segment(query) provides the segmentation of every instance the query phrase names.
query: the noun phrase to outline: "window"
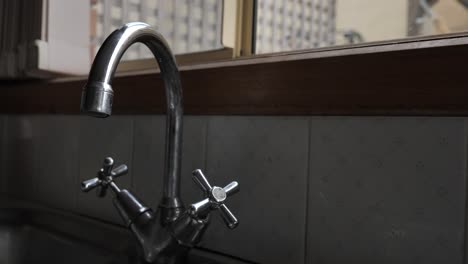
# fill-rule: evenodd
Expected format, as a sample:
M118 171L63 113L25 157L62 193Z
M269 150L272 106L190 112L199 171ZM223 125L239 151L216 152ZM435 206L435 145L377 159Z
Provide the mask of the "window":
M285 0L281 1L269 0L258 0L256 21L257 29L255 38L257 54L284 51L361 43L397 39L408 37L441 34L460 32L468 30L468 1L464 0L330 0Z
M0 1L0 8L4 26L0 28L2 39L0 43L0 77L15 78L21 76L47 78L63 74L86 75L91 62L104 39L114 30L128 22L139 21L150 24L163 35L176 55L179 65L249 56L253 55L393 40L402 38L464 32L468 31L468 0L462 0L185 0L87 0L83 1L69 0L19 0L15 1ZM147 48L136 43L126 52L118 70L138 70L155 68L156 64Z
M143 21L152 25L163 34L176 54L186 54L231 48L233 52L220 58L229 58L248 55L309 49L399 39L411 37L468 31L468 2L464 0L292 0L176 0L92 0L92 24L95 28L92 38L95 51L107 35L116 28L129 21ZM145 47L135 47L126 54L124 59L131 60L146 58L151 56Z
M256 43L256 53L268 53L280 51L288 51L292 50L314 48L334 45L335 41L335 16L336 0L330 0L276 1L261 0L258 2L256 22L257 28L255 39Z
M221 49L223 47L221 39L222 35L222 22L223 2L216 0L178 0L174 1L160 0L93 0L91 8L92 29L91 40L94 52L96 52L107 36L113 31L128 22L137 21L142 21L151 25L163 35L175 54L182 54ZM149 58L152 56L148 49L141 44L137 44L129 49L125 54L124 60L131 60Z

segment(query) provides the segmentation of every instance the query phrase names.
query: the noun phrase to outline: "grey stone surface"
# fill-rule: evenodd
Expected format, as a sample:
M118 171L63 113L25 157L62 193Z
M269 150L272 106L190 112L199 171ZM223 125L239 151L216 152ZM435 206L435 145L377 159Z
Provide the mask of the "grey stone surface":
M219 219L218 215L213 215L212 223L201 246L259 263L303 263L304 257L306 196L306 182L308 158L308 118L288 117L211 117L208 125L207 154L207 166L206 175L214 185L223 186L234 180L240 181L240 192L231 198L227 204L240 220L239 228L230 231Z
M73 208L74 204L73 188L80 188L75 184L78 167L78 132L79 123L78 118L58 115L54 116L36 115L38 116L16 116L7 118L5 133L5 162L3 170L8 177L6 184L9 193L16 197L30 199L52 207L65 209Z
M228 231L215 212L201 247L231 255L257 263L342 263L463 263L465 222L467 120L463 118L407 117L297 117L185 116L184 121L184 136L181 195L186 205L202 199L202 195L191 179L191 170L201 168L213 184L223 186L233 180L239 181L241 190L226 203L241 221L238 229ZM0 115L0 135L2 139L1 166L0 189L15 197L23 198L119 224L121 221L109 197L97 199L94 192L84 194L79 191L79 181L95 176L105 156L113 156L117 163L127 163L131 173L116 180L120 187L130 189L152 206L157 206L161 196L164 158L165 116L115 116L105 119L78 116L42 115Z
M465 207L466 149L463 118L388 118L318 117L312 119L311 125L308 226L307 263L321 264L332 263L462 263L463 255Z
M77 132L79 131L79 122L80 118L69 116L47 116L42 116L31 118L32 129L36 131L33 136L34 147L33 148L33 178L32 182L36 185L36 199L41 202L47 205L58 208L67 209L75 207L76 203L74 193L78 190L80 185L76 182L79 162L78 158L79 148L78 144L79 136Z
M33 163L34 148L33 137L37 130L33 128L31 116L11 116L7 117L5 133L5 143L3 147L6 154L2 168L8 176L6 182L7 190L7 194L16 198L25 199L32 199L35 197L36 187L33 183L34 168Z

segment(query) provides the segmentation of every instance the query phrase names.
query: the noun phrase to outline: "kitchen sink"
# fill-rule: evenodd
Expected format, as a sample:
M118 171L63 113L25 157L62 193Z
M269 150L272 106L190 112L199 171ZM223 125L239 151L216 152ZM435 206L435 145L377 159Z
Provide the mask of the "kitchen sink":
M76 264L80 263L93 264L123 264L138 263L134 238L126 228L75 214L52 210L42 209L8 208L0 210L0 264L61 263ZM192 264L240 264L247 263L229 257L199 249L192 249L189 254L185 263Z

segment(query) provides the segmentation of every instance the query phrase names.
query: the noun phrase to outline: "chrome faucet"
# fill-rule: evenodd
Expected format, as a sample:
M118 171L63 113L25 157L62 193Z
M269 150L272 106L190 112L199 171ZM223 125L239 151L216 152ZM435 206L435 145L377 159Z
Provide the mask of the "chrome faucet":
M81 183L81 188L84 193L96 188L98 197L104 197L109 187L114 195L113 202L124 222L134 234L139 242L141 256L144 261L152 263L176 263L183 260L189 248L195 246L200 240L209 222L211 210L217 210L228 227L232 229L238 225L238 220L225 205L226 198L237 192L239 188L238 183L234 181L223 188L211 185L200 170L194 170L191 176L204 193L205 197L202 201L192 204L186 210L180 198L180 176L182 145L182 124L183 106L181 81L175 60L167 44L162 36L145 23L136 22L127 24L115 31L105 40L97 54L90 71L88 81L83 90L81 102L81 111L89 115L99 117L107 117L111 115L114 91L111 86L115 71L120 60L125 51L135 42L141 42L149 48L157 60L165 86L167 105L165 160L163 196L158 209L154 211L148 207L129 191L118 187L114 181L118 177L126 174L128 170L127 165L121 165L114 169L114 161L111 157L105 158L103 166L96 177Z

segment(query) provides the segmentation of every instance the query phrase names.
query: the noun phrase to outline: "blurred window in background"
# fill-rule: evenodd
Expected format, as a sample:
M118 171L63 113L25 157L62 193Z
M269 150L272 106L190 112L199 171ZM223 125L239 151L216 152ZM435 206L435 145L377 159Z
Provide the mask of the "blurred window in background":
M420 36L440 36L468 31L468 0L83 0L9 0L0 2L0 11L2 23L0 30L0 78L49 78L66 75L84 75L88 73L90 64L103 41L113 31L128 22L140 21L150 24L163 35L176 55L179 65L225 60L253 55L334 47L346 47L350 45L403 39ZM157 65L149 50L141 44L135 44L125 53L118 71L129 71L154 69Z
M164 36L172 50L176 54L183 54L213 50L217 50L223 48L221 40L222 36L222 23L223 1L215 0L112 0L91 0L91 34L92 52L96 52L107 36L122 25L129 22L141 21L150 24ZM136 44L130 48L125 54L123 60L131 60L149 58L153 57L150 51L142 44Z
M335 22L336 0L304 0L300 1L288 0L283 1L269 0L258 0L257 7L256 28L255 45L257 54L266 53L314 48L326 46L331 46L335 44Z
M255 45L256 54L316 48L400 39L410 37L454 33L468 31L468 0L280 0L258 0L257 5Z

